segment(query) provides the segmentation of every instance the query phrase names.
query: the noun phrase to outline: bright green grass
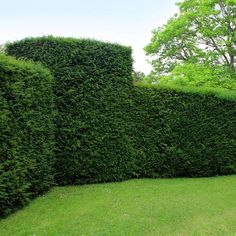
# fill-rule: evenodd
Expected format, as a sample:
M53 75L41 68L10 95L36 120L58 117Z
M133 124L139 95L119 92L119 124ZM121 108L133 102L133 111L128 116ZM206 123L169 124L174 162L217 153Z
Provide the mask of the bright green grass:
M131 235L137 236L176 235L180 236L184 235L188 236L195 235L227 235L231 236L236 235L236 176L231 176L227 177L208 178L190 179L155 179L133 180L120 183L114 183L93 185L60 187L53 188L49 193L33 201L25 208L10 216L6 219L0 221L0 235L3 236L33 235L38 236L43 235L48 236L52 235L75 236L89 235L100 236L114 236L118 235L122 236Z

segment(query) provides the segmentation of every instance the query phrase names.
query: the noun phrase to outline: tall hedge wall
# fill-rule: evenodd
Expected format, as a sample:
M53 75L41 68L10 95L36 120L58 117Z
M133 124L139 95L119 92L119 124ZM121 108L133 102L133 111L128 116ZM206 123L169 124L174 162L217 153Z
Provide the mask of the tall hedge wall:
M46 190L51 186L53 178L52 168L53 154L53 97L51 84L53 79L49 71L38 65L35 65L21 61L16 61L15 59L0 54L0 217L22 206L31 198Z
M232 174L236 174L236 93L222 93L217 95L216 91L207 90L199 91L192 89L185 90L177 88L160 88L153 86L147 87L144 86L136 88L133 94L133 113L130 122L133 126L130 136L134 143L139 167L138 174L143 177L191 177L208 176ZM221 99L220 95L226 97Z
M123 121L126 107L129 102L129 89L131 85L131 74L132 68L131 49L123 46L91 40L66 38L43 37L39 38L27 39L8 45L7 50L8 54L18 57L28 58L34 61L39 61L48 68L50 69L55 78L54 91L56 104L58 115L56 119L56 150L55 179L60 185L97 182L114 181L121 180L130 177L133 167L133 161L129 161L132 154L130 140L126 133L126 125Z
M165 88L159 89L152 87L133 87L131 80L132 61L130 48L96 41L47 37L32 39L27 39L7 46L7 52L17 57L29 58L41 62L52 71L56 81L54 87L55 100L58 113L56 120L56 181L60 184L75 184L121 180L132 177L165 177L188 176L209 176L236 173L236 96L221 98L210 91L185 91L181 89Z

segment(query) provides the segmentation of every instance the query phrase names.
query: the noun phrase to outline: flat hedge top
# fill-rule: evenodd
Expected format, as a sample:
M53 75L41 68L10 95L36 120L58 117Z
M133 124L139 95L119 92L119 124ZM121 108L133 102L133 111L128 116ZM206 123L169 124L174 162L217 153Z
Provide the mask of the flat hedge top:
M5 48L6 53L17 58L26 58L38 62L40 62L49 69L56 79L64 77L66 80L76 78L81 78L85 79L85 74L95 77L103 77L107 79L118 77L122 77L123 81L131 83L132 63L132 59L131 55L132 51L130 47L123 46L116 44L87 39L81 39L46 36L43 37L33 38L27 38L22 40L7 44Z
M106 42L94 39L86 38L76 38L70 37L56 36L48 35L50 36L34 37L27 37L21 40L15 42L22 42L27 41L36 42L40 40L51 41L57 42L60 43L68 43L72 44L77 42L78 43L84 42L93 44L108 45L113 46L117 46L122 48L131 50L131 47L121 45L117 43Z
M204 96L213 96L218 98L232 101L236 101L236 91L234 90L230 90L218 88L202 87L196 87L184 86L166 85L150 84L139 82L141 83L136 84L137 87L153 89L158 90L174 91L179 93L183 93L196 94Z
M29 74L34 73L41 74L42 76L44 75L49 78L47 79L52 79L51 74L50 76L50 71L42 66L40 63L34 63L30 61L21 60L15 59L15 58L11 56L7 56L3 54L0 54L0 73L2 69L3 70L6 70L18 73L20 71L24 71L24 73Z
M121 45L116 43L104 42L98 40L92 39L80 38L64 37L44 36L42 37L31 37L25 38L21 40L11 43L6 44L6 50L8 50L8 48L14 45L14 46L20 44L18 45L22 45L25 43L29 43L27 42L34 43L45 42L59 44L63 45L78 46L79 43L82 47L82 45L87 45L85 46L92 45L96 45L98 49L99 47L103 50L105 46L107 48L111 48L114 50L119 50L119 52L126 52L131 53L132 51L131 47Z

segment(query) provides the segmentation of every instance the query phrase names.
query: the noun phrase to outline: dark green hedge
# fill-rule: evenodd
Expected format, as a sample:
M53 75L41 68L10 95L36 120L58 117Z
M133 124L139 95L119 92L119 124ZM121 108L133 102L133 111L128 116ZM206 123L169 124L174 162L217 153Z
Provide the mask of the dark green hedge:
M235 96L230 99L220 97L209 91L185 91L181 89L165 88L159 89L151 87L134 87L131 82L132 61L130 48L89 40L44 37L33 39L26 39L7 46L7 52L12 55L39 61L51 70L55 78L54 92L58 115L56 119L56 180L59 184L75 184L110 181L116 181L132 177L165 177L188 176L209 176L236 173L236 138L235 129L236 125Z
M136 87L133 98L134 106L132 118L130 122L135 127L131 136L137 152L137 157L139 169L138 174L143 177L180 177L184 176L191 177L236 174L236 96L229 93L220 93L218 96L213 92L206 90L200 91L182 90L184 89L145 87ZM227 99L227 94L230 94L229 99Z
M23 206L29 199L41 193L49 188L52 184L53 176L52 171L53 149L53 97L51 85L52 79L50 72L38 65L35 65L21 61L16 61L15 59L0 54L0 217L16 209Z
M7 46L7 50L8 54L18 57L28 58L34 61L39 61L50 69L55 78L54 92L55 96L55 101L58 112L56 120L56 154L57 160L55 166L55 178L58 184L73 184L97 182L114 181L125 179L131 176L133 161L130 160L132 150L129 138L126 134L126 124L123 122L124 110L128 103L129 89L131 85L131 76L132 68L131 49L123 46L91 40L66 38L42 37L43 38L26 39Z

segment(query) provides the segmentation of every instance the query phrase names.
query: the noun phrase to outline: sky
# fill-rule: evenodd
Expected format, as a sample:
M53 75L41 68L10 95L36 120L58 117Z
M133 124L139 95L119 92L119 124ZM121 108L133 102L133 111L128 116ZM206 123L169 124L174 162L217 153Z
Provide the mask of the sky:
M152 30L164 24L169 18L175 14L178 10L175 4L178 0L0 0L0 44L4 44L7 41L13 41L22 39L26 37L34 37L48 35L82 38L91 38L108 42L118 43L127 46L131 46L133 50L134 68L137 71L141 71L147 74L151 69L151 65L147 62L148 58L142 49L150 42Z

